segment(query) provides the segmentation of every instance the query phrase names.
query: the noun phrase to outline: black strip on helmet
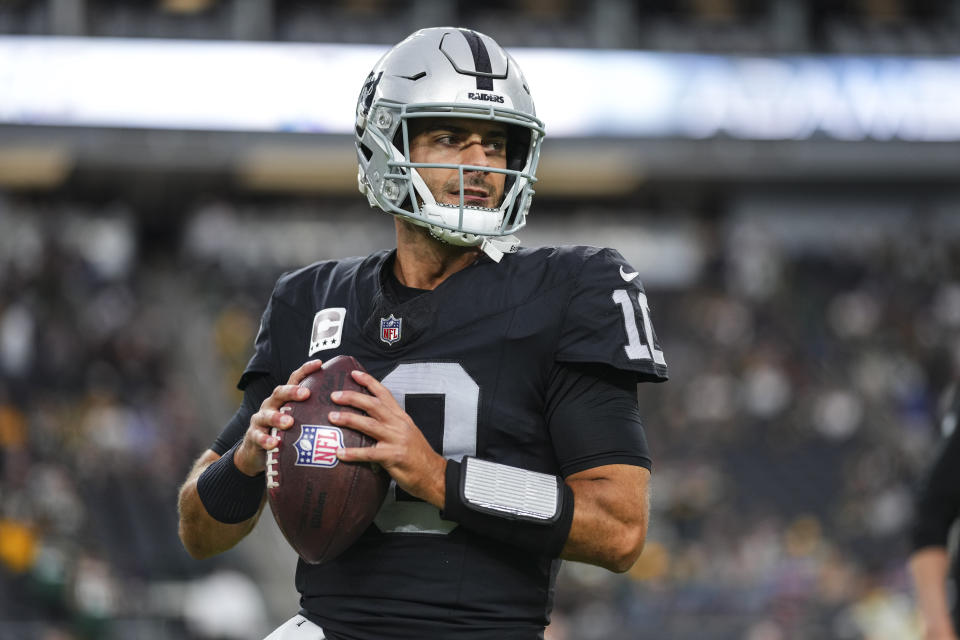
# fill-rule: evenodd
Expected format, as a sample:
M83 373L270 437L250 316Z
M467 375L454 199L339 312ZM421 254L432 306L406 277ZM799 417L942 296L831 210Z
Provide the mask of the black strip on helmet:
M480 37L476 32L465 29L459 29L469 44L475 65L475 71L478 73L476 81L476 89L493 91L493 79L487 75L478 75L481 74L492 74L492 68L488 50Z

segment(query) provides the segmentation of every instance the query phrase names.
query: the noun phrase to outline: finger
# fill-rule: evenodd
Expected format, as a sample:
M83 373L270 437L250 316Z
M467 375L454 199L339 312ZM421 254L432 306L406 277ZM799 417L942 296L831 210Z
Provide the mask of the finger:
M355 381L365 387L373 395L380 398L385 398L386 396L393 397L391 393L383 384L370 374L359 370L352 370L351 375Z
M376 447L354 447L352 448L339 448L337 451L337 458L345 462L368 462L377 463L381 462L382 453L378 451Z
M268 450L275 448L280 444L280 438L271 434L271 431L267 430L268 431L256 431L253 435L254 442L263 449Z
M346 411L333 411L328 414L328 418L332 425L345 426L365 434L378 441L384 439L389 433L389 429L384 424L377 420L368 416Z
M335 391L331 393L331 399L336 403L341 405L350 406L364 411L368 413L372 413L374 409L382 404L379 398L367 393L351 391Z
M270 450L276 448L280 443L280 439L272 434L271 430L253 427L245 435L244 442L236 453L247 461L247 467L256 470L262 466L262 454L261 450Z
M255 422L258 427L268 429L272 428L287 429L293 425L294 421L287 408L283 408L279 410L269 409L263 409L255 415L256 417Z
M302 401L309 397L310 393L309 389L295 384L277 386L271 394L264 401L261 406L261 409L268 408L273 409L277 409L286 402L297 401Z
M306 362L293 372L291 374L288 380L288 384L298 385L307 375L321 368L323 363L320 359L315 360L311 360Z

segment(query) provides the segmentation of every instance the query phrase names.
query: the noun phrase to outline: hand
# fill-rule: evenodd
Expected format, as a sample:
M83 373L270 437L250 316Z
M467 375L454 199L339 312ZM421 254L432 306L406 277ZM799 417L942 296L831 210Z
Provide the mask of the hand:
M272 393L263 402L258 412L251 416L250 424L234 457L235 464L239 470L249 476L255 476L266 468L266 451L274 448L279 445L279 438L270 435L271 428L288 429L293 425L293 418L280 412L280 408L288 401L303 401L309 397L311 391L298 385L306 376L321 368L323 361L313 360L305 363L291 374L286 385L277 386Z
M372 462L383 466L403 490L441 509L444 505L446 460L434 451L410 416L400 407L389 390L373 377L365 372L352 371L352 378L369 391L371 395L350 391L338 391L331 394L331 399L337 404L351 406L366 412L366 416L348 412L332 412L328 415L331 424L348 427L366 434L378 442L372 447L338 449L338 459L350 462Z

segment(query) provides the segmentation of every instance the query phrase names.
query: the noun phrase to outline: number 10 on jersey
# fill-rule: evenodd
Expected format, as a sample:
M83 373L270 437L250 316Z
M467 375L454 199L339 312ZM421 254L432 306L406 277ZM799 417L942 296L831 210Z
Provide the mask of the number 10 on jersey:
M637 315L629 292L625 289L616 289L612 295L613 301L620 306L623 314L627 342L624 347L627 357L632 360L652 360L655 364L666 365L663 351L657 348L655 343L647 298L644 292L634 291L641 316L645 340L641 341L637 320Z

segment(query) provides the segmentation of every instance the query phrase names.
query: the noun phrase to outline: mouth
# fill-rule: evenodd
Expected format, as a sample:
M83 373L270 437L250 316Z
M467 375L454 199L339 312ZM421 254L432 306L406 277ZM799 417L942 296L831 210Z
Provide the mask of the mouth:
M485 189L474 187L468 187L463 189L463 204L469 206L485 206L490 197L489 192ZM461 191L453 191L451 194L457 204L459 204Z

